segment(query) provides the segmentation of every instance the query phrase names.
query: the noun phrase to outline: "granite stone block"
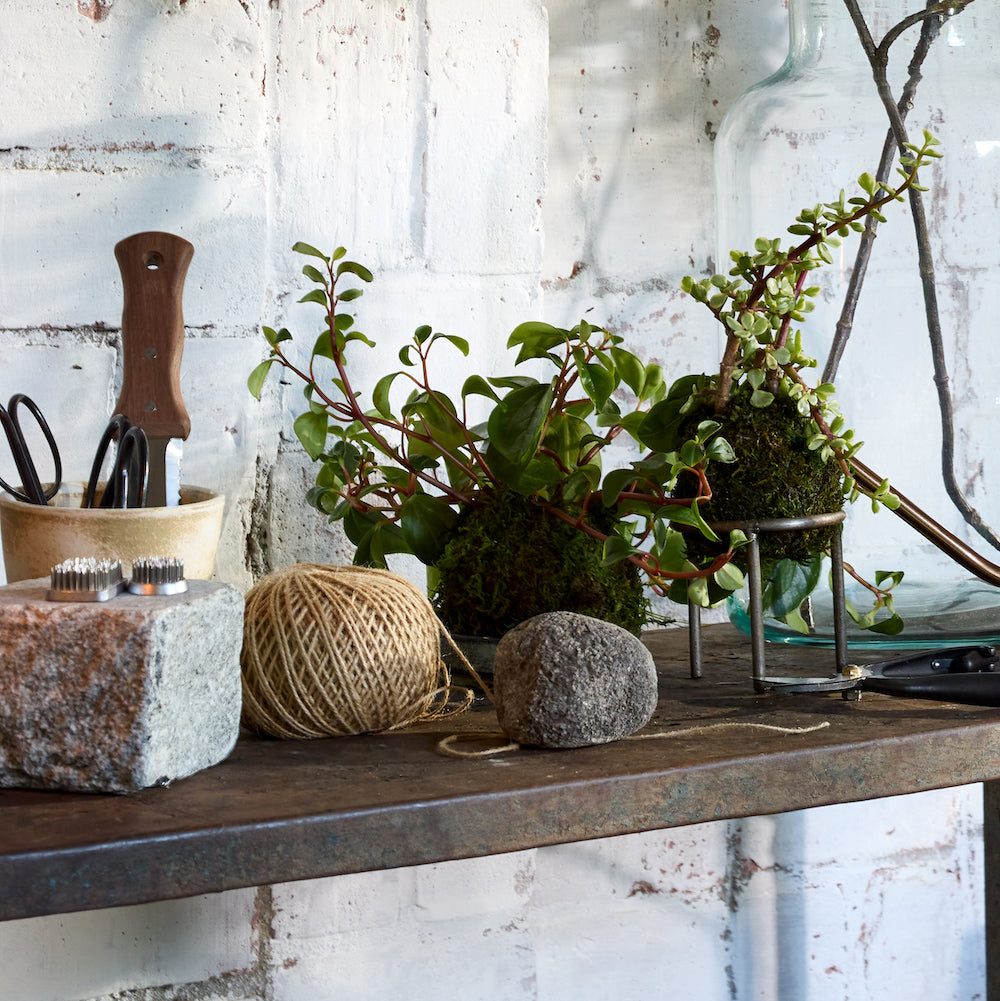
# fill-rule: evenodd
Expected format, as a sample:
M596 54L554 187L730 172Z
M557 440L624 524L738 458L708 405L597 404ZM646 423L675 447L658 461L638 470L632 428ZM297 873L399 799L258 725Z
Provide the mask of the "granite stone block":
M242 641L243 598L235 588L219 582L190 580L188 591L178 595L137 596L126 593L105 602L64 602L46 600L47 580L33 580L0 587L0 787L126 793L180 779L222 760L231 752L239 732L241 690L239 657Z

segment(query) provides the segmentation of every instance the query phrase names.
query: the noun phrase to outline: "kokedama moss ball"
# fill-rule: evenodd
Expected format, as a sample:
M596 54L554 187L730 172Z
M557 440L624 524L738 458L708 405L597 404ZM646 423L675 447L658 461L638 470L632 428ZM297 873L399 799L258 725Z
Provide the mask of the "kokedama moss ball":
M498 637L525 620L543 612L573 611L615 623L636 634L648 619L649 607L636 566L623 562L601 567L603 544L575 527L546 513L540 506L509 489L499 489L462 513L456 531L436 565L440 575L434 604L445 626L454 633ZM591 515L593 526L607 532L613 525L608 513L597 505Z
M710 417L723 423L719 434L731 443L737 459L733 464L712 463L707 472L713 495L712 500L702 507L702 513L708 522L744 521L767 518L788 518L842 510L842 471L835 462L824 462L816 451L808 449L808 424L798 413L793 400L778 398L769 407L751 407L748 392L742 389L733 396L729 413L720 417L706 412L693 417L689 428ZM839 526L797 532L767 533L759 537L762 561L786 558L803 561L828 545L832 533L839 530ZM692 536L688 544L689 553L712 552L709 541ZM680 491L689 485L679 484ZM743 557L737 553L737 564Z

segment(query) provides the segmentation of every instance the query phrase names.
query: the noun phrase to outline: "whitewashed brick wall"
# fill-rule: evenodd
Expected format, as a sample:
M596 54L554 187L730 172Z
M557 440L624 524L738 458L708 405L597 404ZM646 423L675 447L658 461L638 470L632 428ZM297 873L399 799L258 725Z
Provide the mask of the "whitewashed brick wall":
M260 572L302 558L346 562L351 553L301 500L311 474L289 432L298 390L252 402L244 378L263 354L262 321L312 333L316 307L300 306L296 239L327 247L342 243L377 273L358 311L360 327L381 343L363 376L374 376L420 322L470 338L476 368L498 370L507 331L533 315L572 324L584 313L624 332L639 353L662 362L671 374L708 365L717 349L706 319L676 292L680 278L713 262L712 140L728 102L781 61L786 46L783 0L714 4L694 0L191 0L25 0L0 5L0 336L5 394L27 389L50 415L72 478L82 478L117 391L121 292L112 246L133 231L167 228L196 245L184 300L188 332L181 383L192 419L183 478L223 490L229 500L217 574L243 588ZM981 814L978 788L969 788L869 804L645 834L485 859L262 888L148 906L0 924L0 1001L370 1001L404 997L414 1001L646 1001L658 997L808 1001L921 996L969 1001L983 993Z

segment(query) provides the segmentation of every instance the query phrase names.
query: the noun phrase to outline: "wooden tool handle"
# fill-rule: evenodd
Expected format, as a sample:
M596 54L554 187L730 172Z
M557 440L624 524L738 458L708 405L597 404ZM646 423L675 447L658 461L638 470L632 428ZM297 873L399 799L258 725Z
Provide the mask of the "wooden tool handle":
M123 378L117 409L149 436L159 438L188 438L191 423L182 398L179 378L184 339L182 292L187 270L193 255L193 246L183 238L167 233L146 231L121 240L114 248L124 287L124 303L122 320Z

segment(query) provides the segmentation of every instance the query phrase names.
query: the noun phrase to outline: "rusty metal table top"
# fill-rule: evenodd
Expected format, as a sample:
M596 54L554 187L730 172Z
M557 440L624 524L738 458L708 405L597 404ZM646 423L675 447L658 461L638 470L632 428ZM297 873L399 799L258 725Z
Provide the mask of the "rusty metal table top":
M463 750L501 745L494 713L485 699L467 714L389 734L293 742L243 737L227 761L173 785L125 797L0 790L0 920L123 905L277 882L500 853L550 844L882 797L1000 778L1000 710L866 694L860 702L844 702L838 694L758 695L751 689L749 639L723 624L704 629L704 679L689 679L686 630L656 631L645 637L660 670L660 702L651 722L638 736L610 744L573 750L522 749L493 757L455 758L440 751L440 740L458 733ZM768 667L832 674L832 651L769 645ZM858 654L854 659L871 661L886 655ZM786 733L762 728L759 724L801 732Z

